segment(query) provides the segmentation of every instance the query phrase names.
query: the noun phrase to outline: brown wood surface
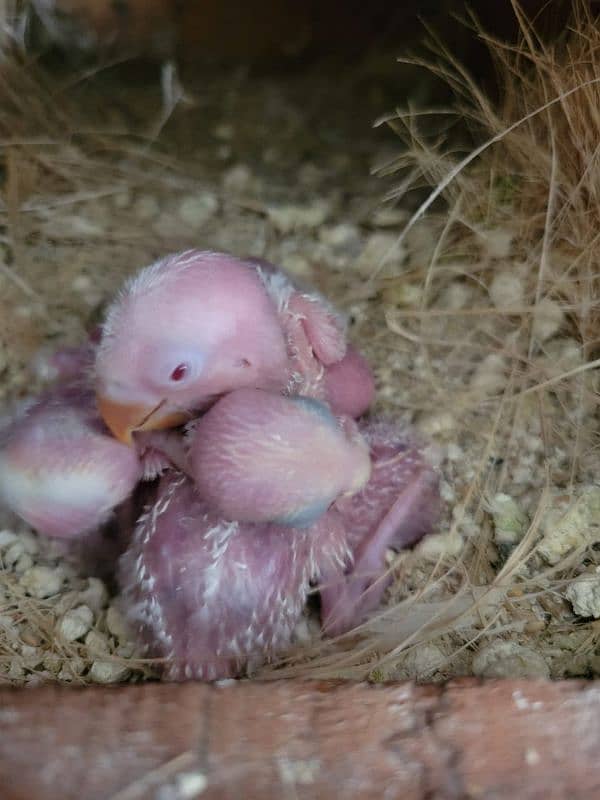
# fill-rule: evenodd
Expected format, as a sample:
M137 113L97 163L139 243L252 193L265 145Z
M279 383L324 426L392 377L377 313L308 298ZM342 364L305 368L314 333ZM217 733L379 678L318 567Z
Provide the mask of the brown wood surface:
M417 800L480 798L515 800L600 797L600 687L590 682L553 683L516 681L480 683L470 680L442 686L323 684L297 682L161 685L84 689L44 688L0 691L0 797L4 800L193 800L239 799L370 798Z

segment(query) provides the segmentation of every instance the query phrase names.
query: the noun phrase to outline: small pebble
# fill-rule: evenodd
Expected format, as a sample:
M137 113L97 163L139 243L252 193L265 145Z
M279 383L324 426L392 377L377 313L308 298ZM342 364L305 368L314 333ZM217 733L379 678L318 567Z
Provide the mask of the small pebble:
M93 662L88 674L89 679L95 683L104 684L110 684L124 681L128 676L130 671L127 666L110 661L97 660Z
M376 274L380 277L392 277L397 276L406 257L406 250L403 244L398 244L398 236L391 233L377 232L369 236L356 262L355 267L359 274L366 277Z
M60 681L72 681L83 673L86 667L84 660L78 656L74 656L63 662L63 666L57 676Z
M114 208L118 210L123 210L130 207L132 200L132 196L130 190L123 190L113 195L112 200Z
M443 433L447 433L456 429L456 421L452 413L448 411L438 411L424 414L418 419L418 427L426 436L434 437Z
M312 266L308 260L303 256L299 254L290 254L281 258L281 266L292 275L303 278L308 278L312 277L313 271Z
M399 227L407 221L408 216L406 210L400 208L386 207L382 207L375 211L372 218L373 225L380 228Z
M34 563L32 556L27 553L23 553L17 561L13 566L13 571L17 574L22 574L32 567Z
M501 309L511 309L516 310L523 307L525 302L524 297L524 288L523 283L520 277L512 271L502 272L495 275L489 288L490 297L495 307Z
M61 658L58 654L54 653L48 653L43 661L43 668L57 677L63 666L63 662Z
M504 259L509 257L511 253L513 238L512 232L506 229L496 228L484 232L481 236L482 243L488 256L492 258L500 258Z
M231 123L227 122L222 122L217 124L213 130L213 135L218 139L222 141L230 141L233 137L235 133L235 128Z
M345 250L350 248L354 249L360 245L361 238L360 233L357 227L350 223L340 223L335 225L322 227L319 231L319 238L323 243L336 250Z
M136 217L141 221L146 221L156 218L160 213L160 206L156 198L151 195L141 195L135 202L133 210Z
M533 335L539 342L544 342L556 335L560 329L565 319L565 313L557 302L549 298L544 298L539 303L534 313L533 331Z
M310 205L304 206L289 204L267 207L267 217L277 231L284 234L288 234L294 231L302 229L314 229L320 227L326 220L331 212L330 204L324 200L316 200Z
M24 644L20 648L24 666L30 669L34 669L40 666L43 662L45 654L42 648Z
M108 640L106 636L98 631L91 629L85 637L85 644L90 652L94 654L106 654L110 652L110 648Z
M474 372L470 382L471 388L490 396L500 394L506 386L506 361L501 355L494 353L488 355L479 363Z
M568 586L565 593L567 598L571 603L575 614L584 617L592 617L596 619L600 619L600 572L597 567L595 572L582 575Z
M194 229L202 226L215 214L218 208L218 202L216 197L210 192L200 192L188 196L181 200L178 210L179 217L182 222Z
M65 614L59 621L56 629L65 641L74 641L81 638L90 630L94 617L92 610L87 605L80 605Z
M548 679L550 675L548 666L544 659L537 651L513 641L498 640L482 647L474 657L472 665L473 672L476 676L488 678L539 678Z
M471 303L473 296L473 290L469 285L461 281L455 281L448 284L440 294L439 298L436 304L438 307L452 311L460 310L466 307Z
M29 595L38 599L43 599L51 596L59 592L63 583L64 577L63 571L59 568L53 568L39 565L30 568L24 573L19 582L22 587Z
M492 515L494 526L494 537L497 544L503 546L514 546L522 539L529 525L528 517L521 509L515 500L507 494L497 493L493 498L490 504L490 511Z
M225 192L234 195L238 195L257 194L259 187L259 182L255 177L249 167L244 164L236 164L224 171L222 178L222 186Z
M590 486L580 490L577 498L571 498L567 495L555 495L541 522L542 540L537 551L551 564L556 564L568 553L576 548L594 544L600 541L600 487Z
M400 666L395 672L394 677L396 679L400 678L421 680L431 679L432 675L439 670L446 660L446 657L442 650L436 645L431 643L425 643L410 649Z
M18 537L5 551L2 557L3 564L12 569L20 558L25 555L25 544Z
M88 587L79 594L81 600L92 609L94 615L98 615L103 608L107 605L109 596L105 584L99 579L91 576L88 580Z
M123 641L127 641L129 637L129 631L122 615L118 608L114 605L110 605L107 610L106 615L106 625L109 632L112 635L118 640Z
M14 532L7 529L2 529L4 530L0 530L0 549L7 547L17 541L19 537Z
M455 529L447 532L436 534L431 534L422 539L415 549L416 554L420 557L429 561L447 557L451 558L457 556L462 552L464 545L463 539L459 532Z

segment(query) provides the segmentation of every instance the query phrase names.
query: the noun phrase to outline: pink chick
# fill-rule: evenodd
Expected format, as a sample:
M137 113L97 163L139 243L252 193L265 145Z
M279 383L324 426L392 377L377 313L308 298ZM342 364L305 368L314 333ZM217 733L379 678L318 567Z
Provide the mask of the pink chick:
M336 635L344 632L363 622L366 616L378 606L391 579L384 562L388 548L399 550L413 545L434 527L440 512L439 480L435 470L428 462L421 446L410 433L392 423L383 421L366 421L359 424L362 433L369 445L372 464L371 478L362 490L350 496L340 497L334 506L342 518L353 554L353 566L342 579L336 569L324 576L320 589L323 628L327 634Z
M223 254L193 250L167 257L146 268L128 282L108 311L96 362L98 407L109 428L119 440L130 443L133 431L170 428L194 417L221 396L235 389L249 387L290 394L301 394L327 400L326 371L347 357L344 322L320 296L299 290L282 272L263 262L245 261ZM373 396L373 382L367 365L351 357L352 367L334 378L335 394L356 412L364 412ZM355 390L342 391L337 384L346 379L363 383ZM333 413L346 413L346 407L338 409L333 405Z
M294 629L302 613L311 581L324 571L341 573L349 556L339 516L334 512L323 517L312 527L296 530L274 524L261 525L225 521L201 499L191 480L180 473L170 471L162 478L156 501L140 519L128 551L121 557L119 575L125 617L141 643L147 656L164 660L163 677L168 680L200 679L213 680L238 675L246 669L274 656L291 643Z
M286 397L256 389L241 389L224 396L194 424L190 438L189 473L195 481L201 496L223 517L244 522L271 522L298 527L311 526L339 496L356 492L366 484L371 470L368 446L353 422L347 420L346 429L322 402L301 396Z
M93 393L73 384L49 392L23 412L0 432L0 501L41 533L57 537L71 537L93 530L109 518L113 509L130 495L141 476L141 464L135 451L115 440L106 429L96 410Z

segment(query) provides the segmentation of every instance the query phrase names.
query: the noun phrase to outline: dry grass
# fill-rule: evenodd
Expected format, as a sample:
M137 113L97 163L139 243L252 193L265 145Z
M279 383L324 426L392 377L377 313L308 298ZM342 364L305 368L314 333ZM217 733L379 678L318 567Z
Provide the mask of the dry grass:
M441 527L450 543L459 535L465 546L440 548L438 560L419 551L401 556L389 609L340 642L317 646L307 660L291 666L284 674L383 678L444 676L471 671L471 651L496 638L511 639L542 654L552 675L596 674L597 625L574 618L564 598L564 587L582 573L590 579L598 562L596 528L600 518L595 507L588 521L574 521L582 537L551 563L538 550L560 518L569 526L581 492L598 481L597 382L600 327L600 110L600 28L585 3L575 2L571 25L558 42L545 44L515 1L521 35L518 45L509 46L480 31L496 63L502 99L493 103L440 40L431 35L432 59L410 59L448 82L458 102L448 110L399 111L381 121L392 126L405 143L401 154L384 169L401 177L389 200L404 200L410 191L431 187L387 254L383 256L370 279L382 290L383 312L391 336L398 336L398 347L413 347L423 389L415 410L439 441L460 444L465 462L457 471L444 464L447 480L454 471L453 507ZM507 493L526 514L529 524L512 547L498 546L490 511L497 493ZM436 242L423 259L412 259L398 275L380 277L398 248L414 249L414 237L419 242L430 235ZM440 133L459 117L466 119L479 145L464 155ZM441 408L450 410L449 431L435 423ZM519 669L507 661L498 670ZM406 308L406 297L419 299Z
M332 642L306 641L282 665L260 671L259 677L441 677L472 672L473 652L493 639L512 639L541 655L553 676L595 673L596 624L574 616L563 591L580 573L589 578L598 563L595 506L586 493L599 475L596 423L599 251L600 31L581 3L576 3L571 29L552 47L541 41L515 4L523 37L515 48L486 37L497 64L503 97L493 104L438 40L431 41L435 56L425 65L450 83L458 99L450 114L399 112L386 120L403 138L402 154L385 168L397 184L389 201L403 203L414 189L428 197L368 278L347 260L346 268L315 274L323 289L356 315L355 334L374 365L380 388L379 410L396 413L401 409L430 436L438 451L446 509L439 533L413 552L400 554L391 566L396 578L385 610L352 634ZM188 165L154 145L154 138L174 109L172 93L157 105L143 130L132 131L126 120L101 126L64 102L68 93L22 56L12 56L0 69L0 144L5 170L0 296L7 325L1 337L10 356L0 394L10 399L32 389L26 363L37 346L48 339L74 340L127 273L167 250L197 244L198 233L140 223L130 199L151 191L173 217L177 197L202 185ZM291 256L328 263L324 245L316 234L275 235L265 216L263 200L227 205L226 193L218 190L224 232L202 231L205 245L247 252L284 263ZM66 655L51 634L56 615L51 604L27 598L11 589L0 615L22 615L65 664L72 658L93 659L83 644L71 645ZM465 155L438 133L458 116L466 118L479 145ZM513 499L521 518L511 545L499 540L498 493ZM550 533L563 527L574 543L556 558L542 556ZM16 648L0 632L0 651L9 658Z

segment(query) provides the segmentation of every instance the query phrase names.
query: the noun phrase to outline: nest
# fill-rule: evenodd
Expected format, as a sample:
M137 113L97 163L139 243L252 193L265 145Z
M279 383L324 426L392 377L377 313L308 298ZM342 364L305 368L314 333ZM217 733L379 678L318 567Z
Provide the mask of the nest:
M412 551L389 556L394 580L382 611L352 633L335 640L322 640L309 615L291 654L257 672L257 678L300 677L439 680L462 674L559 677L597 674L597 622L600 617L600 485L596 426L600 262L599 251L600 30L582 2L577 2L570 27L557 42L545 43L515 3L521 42L511 47L480 32L496 61L501 97L492 101L438 39L431 37L432 58L411 60L449 82L457 101L447 110L409 109L384 118L397 137L358 127L352 97L360 76L346 75L336 90L336 109L316 74L250 80L238 71L208 80L198 94L181 86L170 63L152 85L136 90L87 74L47 75L14 44L7 48L0 71L0 118L3 157L0 372L0 400L5 406L39 389L41 377L30 368L41 348L78 341L126 276L166 252L197 246L268 258L316 285L352 317L352 337L373 364L378 382L377 412L410 421L429 437L441 473L444 513L437 532ZM45 680L113 682L152 675L151 666L138 660L104 585L76 573L50 546L9 518L0 539L0 679L18 683ZM454 134L456 120L466 120L473 145L467 151ZM368 175L374 161L383 162L378 178ZM375 95L364 112L380 113Z

